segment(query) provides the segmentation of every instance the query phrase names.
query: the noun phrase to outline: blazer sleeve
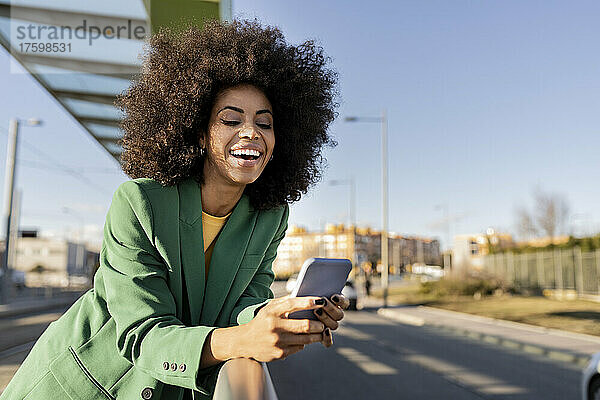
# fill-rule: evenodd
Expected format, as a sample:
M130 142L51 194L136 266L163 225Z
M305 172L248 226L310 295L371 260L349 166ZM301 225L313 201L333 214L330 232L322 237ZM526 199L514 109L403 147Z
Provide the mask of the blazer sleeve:
M215 369L199 369L204 342L215 327L203 326L188 327L177 318L175 300L167 284L168 274L165 263L154 245L152 207L142 187L136 181L127 181L119 186L115 193L106 218L101 256L101 266L109 312L116 322L117 346L120 354L141 370L163 383L193 389L209 396L208 377Z
M241 325L250 322L261 307L267 304L275 296L270 288L274 278L274 274L272 270L272 264L277 254L277 249L281 241L284 237L288 226L289 206L285 204L281 220L273 238L266 251L262 261L257 270L252 280L238 301L231 314L230 324L235 325Z

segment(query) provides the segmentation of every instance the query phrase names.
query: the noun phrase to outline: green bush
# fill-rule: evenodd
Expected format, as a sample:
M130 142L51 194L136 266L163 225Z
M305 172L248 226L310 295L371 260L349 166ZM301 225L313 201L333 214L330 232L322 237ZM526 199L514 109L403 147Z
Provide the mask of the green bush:
M420 293L425 294L429 294L439 298L447 296L487 296L498 293L514 292L514 287L507 285L503 280L491 276L471 275L460 277L446 277L437 281L422 282L420 289Z
M523 245L516 247L500 250L502 251L494 251L494 249L490 249L490 254L511 252L516 254L527 253L531 253L541 251L546 251L556 249L569 249L577 247L580 247L582 251L591 251L600 249L600 234L589 237L578 238L570 236L568 241L566 243L558 244L552 244L542 247L535 247L527 245Z

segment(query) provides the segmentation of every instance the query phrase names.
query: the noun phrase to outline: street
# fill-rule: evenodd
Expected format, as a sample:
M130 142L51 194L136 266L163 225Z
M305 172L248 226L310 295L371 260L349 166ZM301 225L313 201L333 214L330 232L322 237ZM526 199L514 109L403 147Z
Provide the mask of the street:
M285 360L269 363L269 370L280 399L433 399L551 399L562 400L579 398L579 388L580 370L575 367L466 338L454 336L434 328L405 325L388 320L373 313L364 311L352 312L347 311L342 325L334 334L334 345L328 349L319 344L313 344Z
M59 318L67 308L63 307L43 312L11 317L0 318L0 392L4 389L22 362L37 339L43 332L51 322Z
M479 341L431 326L414 326L390 320L376 314L374 309L367 308L361 311L347 311L339 329L333 332L334 344L329 350L318 344L313 344L285 360L273 362L268 365L279 398L283 400L306 399L524 399L530 400L539 399L578 399L579 393L580 368L521 351ZM4 388L37 338L49 323L60 316L63 308L40 313L0 319L0 390ZM272 286L277 297L285 294L280 281Z

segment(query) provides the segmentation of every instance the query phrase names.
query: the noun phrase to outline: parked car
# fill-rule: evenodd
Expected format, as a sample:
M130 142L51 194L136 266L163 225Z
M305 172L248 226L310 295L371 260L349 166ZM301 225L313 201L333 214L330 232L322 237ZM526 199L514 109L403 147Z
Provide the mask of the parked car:
M583 372L581 385L582 391L582 400L600 400L600 352L594 354L591 359L587 367Z
M24 288L26 283L25 272L23 271L15 270L11 270L12 280L13 284L16 288L20 290Z
M288 279L286 283L286 291L289 293L291 293L294 289L296 285L297 279L299 274L297 273L293 273Z

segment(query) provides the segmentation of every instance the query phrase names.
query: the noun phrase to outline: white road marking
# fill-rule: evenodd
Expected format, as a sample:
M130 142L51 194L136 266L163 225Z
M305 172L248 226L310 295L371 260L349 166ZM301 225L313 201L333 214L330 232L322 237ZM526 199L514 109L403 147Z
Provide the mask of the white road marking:
M377 314L401 323L416 326L421 326L425 325L425 320L422 318L413 316L408 314L402 313L388 309L382 308L377 310Z
M473 389L478 392L486 394L520 394L529 392L526 388L509 384L500 379L474 371L464 367L434 357L423 355L410 355L404 358L405 360L423 367L433 372L440 374L448 380Z
M394 375L398 373L396 369L380 362L374 360L368 356L350 347L341 347L336 349L337 353L349 360L366 373L372 375Z
M347 326L343 326L338 329L339 330L333 331L338 335L346 337L350 339L359 340L369 341L373 339L372 335L362 332L361 331Z

